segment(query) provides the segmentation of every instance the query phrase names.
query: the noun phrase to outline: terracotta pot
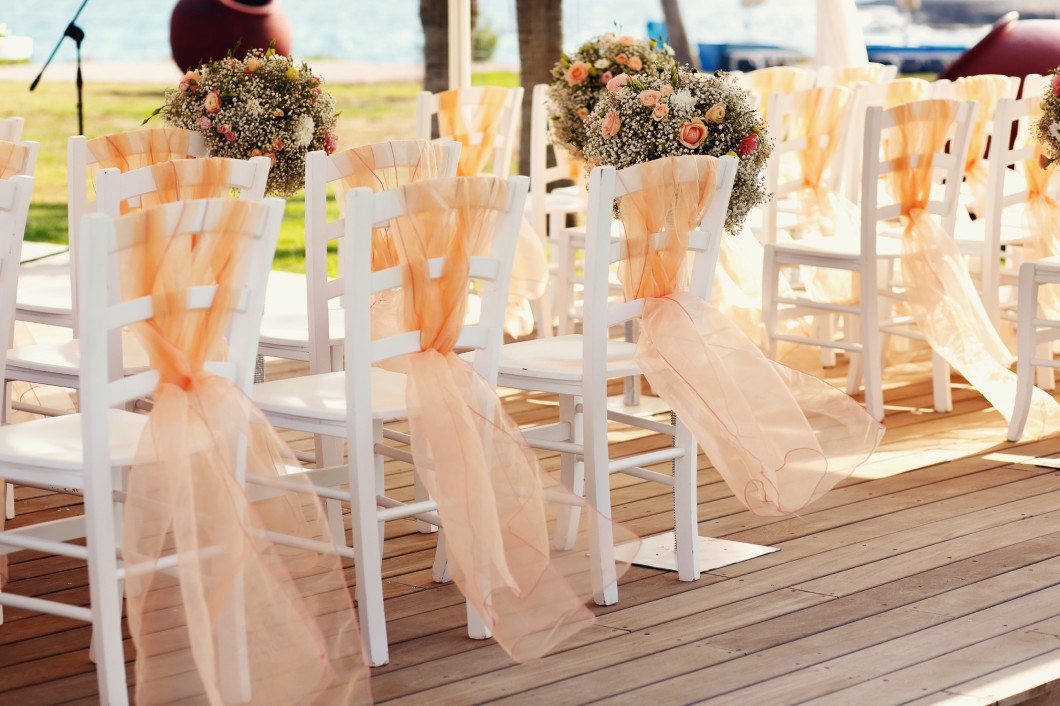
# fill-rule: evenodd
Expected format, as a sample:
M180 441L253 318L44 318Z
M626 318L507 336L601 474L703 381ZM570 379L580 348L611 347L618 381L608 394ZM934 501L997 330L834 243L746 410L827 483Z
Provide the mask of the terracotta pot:
M277 0L179 0L171 15L170 40L173 57L181 71L196 67L207 61L224 58L231 49L237 58L243 58L251 48L267 48L273 41L277 52L287 55L291 52L292 32Z

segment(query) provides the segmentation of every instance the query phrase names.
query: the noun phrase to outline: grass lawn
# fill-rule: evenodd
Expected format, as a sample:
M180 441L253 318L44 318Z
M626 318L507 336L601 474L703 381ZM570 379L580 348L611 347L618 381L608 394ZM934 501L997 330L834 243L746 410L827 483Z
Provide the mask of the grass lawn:
M32 94L23 83L0 82L0 116L19 115L26 119L23 139L37 141L41 145L35 176L34 193L26 230L27 240L65 243L67 239L67 199L66 144L68 136L76 132L76 93L73 85L42 82ZM367 84L328 86L336 99L340 148L392 139L414 138L414 101L421 87L418 83ZM90 138L112 133L139 129L143 120L160 105L166 84L87 84L84 90L84 116L86 136ZM304 272L304 196L301 192L289 198L279 239L274 267L283 270ZM518 85L517 74L505 72L475 74L474 84ZM162 125L157 117L149 125Z

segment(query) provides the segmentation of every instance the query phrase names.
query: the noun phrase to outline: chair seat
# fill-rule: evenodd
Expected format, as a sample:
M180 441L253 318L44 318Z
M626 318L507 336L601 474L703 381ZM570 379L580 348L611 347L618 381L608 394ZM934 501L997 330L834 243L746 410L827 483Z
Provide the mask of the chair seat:
M0 468L7 479L32 486L37 471L21 473L4 467L42 466L62 471L78 471L65 477L68 481L64 486L79 490L84 486L79 480L84 462L80 414L69 414L17 424L0 426ZM141 434L149 416L116 409L108 409L111 456L115 466L129 465L134 461ZM41 477L38 481L51 486L48 479Z
M24 266L42 258L56 258L61 255L65 255L68 251L68 247L65 245L54 243L31 241L24 241L22 245L20 259Z
M266 414L281 415L288 417L299 417L304 416L327 421L345 423L347 417L345 371L295 377L255 384L251 392L252 399ZM384 420L399 419L406 416L406 379L404 374L378 368L372 368L372 407L375 418Z
M67 253L24 265L20 270L17 288L16 305L19 312L31 312L52 315L61 315L70 316L72 307L69 257Z
M847 238L809 238L801 240L796 240L773 244L768 246L778 251L791 254L801 254L811 255L816 258L823 256L844 260L855 260L860 257L860 243L855 240ZM900 238L882 237L877 239L877 256L884 258L895 258L901 256L902 246Z
M584 212L587 207L587 192L582 188L574 186L555 188L545 195L545 212L549 214L571 213Z
M504 345L500 350L498 374L506 379L505 385L510 386L511 378L534 378L551 379L575 382L581 380L583 374L582 355L582 337L579 333L548 338L532 339ZM607 376L611 378L639 375L641 371L633 359L637 346L633 343L609 339L607 346ZM464 354L465 359L473 359L473 352Z
M270 273L266 291L264 312L260 330L260 346L265 347L282 347L308 349L307 288L305 275L301 274L274 270ZM329 310L329 330L333 344L341 343L344 337L344 317L341 309L336 307Z
M19 371L30 371L46 374L70 376L75 378L79 375L80 365L80 351L78 339L72 339L63 341L47 341L8 350L6 374L9 379L31 379L17 375ZM149 358L135 334L126 329L122 334L124 370L126 374L141 372L149 367Z

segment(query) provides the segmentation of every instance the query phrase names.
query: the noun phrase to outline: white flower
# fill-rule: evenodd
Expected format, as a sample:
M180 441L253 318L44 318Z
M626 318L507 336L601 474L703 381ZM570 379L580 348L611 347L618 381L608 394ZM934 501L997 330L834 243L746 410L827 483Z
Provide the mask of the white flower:
M696 99L687 88L683 88L673 93L669 98L669 102L674 109L680 111L687 111L693 109L696 103Z
M595 68L600 69L605 69L610 66L610 62L608 59L602 58L597 60L594 64Z
M315 126L312 118L308 115L303 114L299 116L293 130L294 143L299 147L305 147L309 145L312 140Z
M263 112L263 108L259 101L255 98L251 98L245 101L245 108L248 113L252 115L259 115Z

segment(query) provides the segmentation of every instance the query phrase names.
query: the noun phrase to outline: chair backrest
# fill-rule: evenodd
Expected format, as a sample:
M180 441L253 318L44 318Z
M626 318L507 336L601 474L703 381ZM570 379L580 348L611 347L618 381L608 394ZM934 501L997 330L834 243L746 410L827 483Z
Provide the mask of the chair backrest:
M632 194L650 185L643 180L644 165L638 164L619 171L607 166L593 168L589 182L589 203L586 226L585 287L583 333L586 356L595 357L591 350L601 351L599 344L607 339L607 330L611 327L639 317L643 311L644 299L613 303L609 301L610 289L608 281L609 266L626 258L626 245L623 238L616 242L612 238L612 221L616 199ZM714 272L724 232L724 224L738 164L738 158L727 156L718 159L716 190L700 223L689 235L688 250L694 253L689 291L697 297L709 301L712 291ZM603 369L603 359L584 361ZM667 237L665 232L652 234L654 238Z
M500 177L507 177L511 172L513 154L516 144L516 131L520 114L523 89L519 87L503 89L479 86L436 94L425 91L418 95L416 101L416 138L421 139L432 139L434 119L438 114L443 94L454 96L457 108L470 132L466 135L449 134L440 128L438 134L441 139L452 139L462 143L463 150L469 151L481 145L484 135L476 118L476 112L481 111L488 92L502 90L506 92L494 126L491 152L493 157L486 163L493 165L485 172Z
M572 162L567 151L552 144L550 136L547 102L548 84L538 84L533 87L531 112L530 177L530 207L531 225L541 238L545 238L547 231L547 214L545 210L546 195L551 184L562 181L569 181L576 176L575 171L581 167ZM548 156L550 149L554 157L555 165L548 167Z
M1045 76L1036 73L1029 74L1023 77L1020 96L1025 98L1029 97L1041 99L1044 95L1050 80L1049 76Z
M97 178L98 211L112 217L121 216L122 208L139 207L138 199L159 190L153 165L125 172L112 168L102 170ZM180 181L181 175L204 168L211 161L228 164L227 188L238 190L240 199L258 201L263 199L271 163L268 157L260 156L244 160L221 158L206 158L198 160L173 160L169 163Z
M16 142L20 141L24 125L24 119L21 117L14 116L6 118L0 118L0 141Z
M0 163L0 178L2 178L6 172L8 176L18 175L27 176L34 176L40 146L38 142L34 141L8 141L26 150L24 159L19 167L12 172L8 170L13 166L11 164L5 165ZM9 156L13 154L4 148L0 148L0 152Z
M838 191L844 166L843 135L849 124L849 117L853 107L853 92L846 88L834 86L814 88L787 94L773 94L770 98L770 136L775 142L765 171L765 189L773 195L765 207L765 243L776 242L778 200L803 188L806 184L799 155L809 150L825 152L831 149L834 153L822 176L821 185L833 191ZM828 106L840 101L843 107L836 116L815 115L809 117L806 113L815 106ZM816 144L810 144L807 132L813 130L820 133L822 120L836 119L836 127L830 134L826 132L816 135Z
M102 143L96 141L117 137L110 134L90 141L83 136L72 136L68 139L67 160L68 182L68 224L69 240L71 244L75 242L82 218L85 214L95 212L97 203L89 199L88 186L104 156L92 148ZM156 128L152 130L135 131L144 134L157 134L165 131L185 133L187 138L187 156L196 157L206 157L205 141L200 133L172 128ZM145 152L140 158L147 164L159 161ZM145 147L152 142L146 139L142 141Z
M840 86L852 89L861 83L872 84L884 83L896 78L898 65L867 62L868 63L843 66L820 66L817 71L817 87Z
M402 286L403 269L401 265L375 271L370 270L373 229L384 227L409 212L399 189L372 194L368 189L354 189L347 194L346 238L350 241L343 255L345 272L347 385L350 390L365 390L367 372L371 365L421 350L420 331L409 331L372 341L371 336L371 304L374 296ZM469 257L469 277L480 287L482 308L477 324L464 324L456 344L456 348L476 350L474 369L492 387L496 385L500 346L503 342L504 310L518 233L529 185L527 176L508 177L507 203L493 224L488 255ZM439 278L447 265L445 258L435 258L429 262L431 278ZM457 177L461 179L497 179L493 177ZM347 398L366 397L365 393L359 392Z
M768 101L770 96L777 93L788 93L811 88L816 80L816 75L814 71L809 69L791 66L774 66L748 72L739 77L739 83L750 93L752 108L758 109L764 119L768 120Z
M158 386L158 371L149 370L126 378L114 364L122 354L120 339L121 329L152 318L155 304L150 296L123 301L121 289L122 254L141 236L148 211L164 223L164 233L167 238L192 236L217 227L231 202L226 199L197 199L166 204L114 219L102 214L87 214L83 224L87 238L77 258L79 297L88 323L80 333L81 375L81 408L85 416L103 416L106 409L149 395ZM284 200L270 197L260 202L248 202L242 207L249 211L243 230L229 235L251 239L247 251L249 259L235 309L227 327L228 343L224 360L207 362L206 369L228 379L245 392L249 391L253 374L266 283L284 210ZM188 286L188 309L209 309L216 291L214 286Z
M974 102L961 102L932 99L901 105L885 110L879 105L867 109L862 165L861 238L861 259L867 263L875 263L877 238L881 222L894 221L902 215L902 205L892 199L886 182L899 166L899 156L908 158L908 165L915 168L930 160L932 171L932 182L940 187L932 189L923 207L925 211L938 217L946 233L953 233L961 184L975 106ZM894 154L893 149L884 151L883 146L897 130L914 131L932 126L939 107L946 104L954 105L953 117L946 129L946 137L934 152L923 154Z
M339 217L328 222L328 187L351 175L357 164L345 157L350 151L365 149L361 147L329 155L322 151L309 152L306 159L305 212L305 260L307 284L308 324L311 373L331 370L329 300L340 297L344 286L341 267L341 253L347 246L343 237L346 231L345 199L339 206ZM375 170L396 172L416 167L422 158L423 140L386 141L370 145ZM461 147L459 142L440 140L434 143L435 157L438 174L424 177L455 176ZM340 255L339 272L336 278L329 277L328 247L336 241ZM391 185L389 179L380 179L379 185L381 189Z
M17 175L0 181L0 343L5 344L0 354L0 372L3 368L7 349L11 347L10 337L14 320L15 300L20 264L20 258L33 186L33 178L25 175Z

